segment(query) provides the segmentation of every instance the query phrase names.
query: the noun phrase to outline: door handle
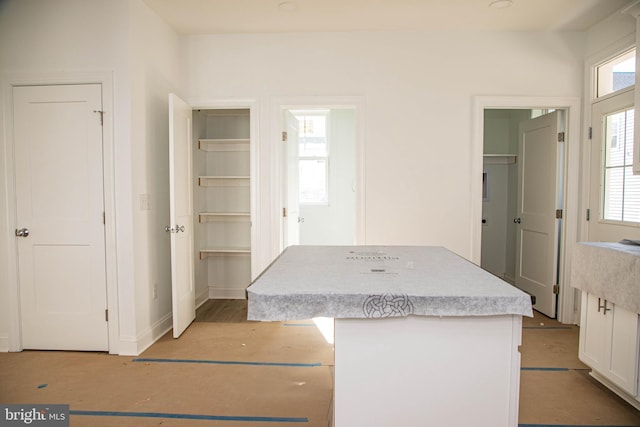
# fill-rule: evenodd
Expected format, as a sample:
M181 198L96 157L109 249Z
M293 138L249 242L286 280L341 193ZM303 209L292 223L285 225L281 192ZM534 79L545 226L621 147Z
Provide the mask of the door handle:
M603 312L603 316L604 314L605 316L607 311L611 311L611 308L607 308L607 301L605 298L604 303L605 304L601 304L601 298L598 298L598 311L599 313L602 308Z
M175 227L167 226L165 226L165 231L171 233L185 232L185 226L183 225L176 225Z
M521 222L521 218L514 218L513 222L517 224L520 224Z
M29 233L29 229L25 228L21 228L23 229L16 229L15 232L15 236L20 237L28 237L30 232Z

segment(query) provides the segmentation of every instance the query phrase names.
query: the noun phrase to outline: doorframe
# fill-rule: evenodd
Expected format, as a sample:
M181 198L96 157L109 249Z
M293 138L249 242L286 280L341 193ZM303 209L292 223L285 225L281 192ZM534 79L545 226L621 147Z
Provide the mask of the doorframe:
M0 189L5 194L6 206L6 223L2 225L7 236L7 271L2 278L8 289L9 326L7 344L7 351L23 351L20 306L20 289L18 271L18 248L16 240L10 238L16 228L15 147L13 120L13 88L19 86L101 84L102 104L104 110L102 135L103 139L103 190L105 217L105 262L107 305L109 311L108 332L108 351L112 354L119 354L119 323L116 236L115 181L114 122L113 72L109 71L89 71L85 72L19 73L3 75L1 84L3 113L0 118L3 122L4 134L0 136L0 151L4 152L4 176L5 188Z
M480 265L482 224L482 182L484 131L484 109L526 109L547 108L562 109L566 111L566 131L564 165L565 172L563 186L564 201L563 224L561 235L562 244L560 250L560 289L557 307L557 318L561 323L576 324L579 320L578 312L576 308L576 290L571 287L570 278L573 247L577 240L579 226L580 180L580 97L539 97L517 96L475 96L473 102L471 165L471 234L471 261Z
M283 234L281 213L284 201L283 190L284 186L282 170L283 166L283 148L281 139L282 125L282 111L292 109L306 109L325 108L330 109L351 108L355 109L355 125L356 131L355 152L356 210L355 217L356 244L361 245L366 244L365 209L365 146L366 137L365 132L365 98L360 96L333 96L303 97L285 97L275 98L271 105L271 150L272 155L271 162L276 178L272 183L271 190L274 195L270 209L274 214L271 221L271 251L272 259L279 255L283 248L282 238Z

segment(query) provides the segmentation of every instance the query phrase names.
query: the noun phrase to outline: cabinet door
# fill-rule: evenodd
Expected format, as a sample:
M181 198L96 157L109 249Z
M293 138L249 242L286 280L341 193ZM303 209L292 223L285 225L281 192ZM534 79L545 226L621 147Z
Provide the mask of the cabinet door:
M580 331L579 356L580 360L594 369L601 371L605 368L605 347L606 327L607 319L598 308L599 298L583 292L582 297L581 326Z
M637 392L638 354L638 314L629 311L608 302L607 303L607 308L611 308L606 314L609 334L606 343L607 363L604 374L609 379L625 391L635 396Z

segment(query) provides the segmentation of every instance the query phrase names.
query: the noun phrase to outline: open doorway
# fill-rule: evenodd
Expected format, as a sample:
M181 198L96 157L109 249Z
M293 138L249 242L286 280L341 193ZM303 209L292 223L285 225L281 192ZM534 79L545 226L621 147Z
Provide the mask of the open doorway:
M291 106L282 109L283 149L283 165L282 169L283 181L283 247L294 245L352 245L356 243L357 189L356 156L356 108L352 107Z
M563 195L562 210L556 214L561 216L562 228L557 228L560 244L554 263L557 268L551 289L557 293L553 300L558 302L553 314L563 323L576 323L578 310L575 290L570 285L571 257L573 245L577 240L577 224L579 220L578 208L579 204L580 122L579 118L580 103L578 98L534 97L489 97L481 96L474 99L474 117L475 127L473 149L474 187L472 209L474 221L472 225L472 260L480 265L487 263L486 256L490 249L484 241L483 235L492 223L499 224L501 220L504 230L501 238L513 242L513 236L518 234L518 214L513 205L513 199L518 206L517 196L511 193L511 211L505 206L501 219L483 218L483 202L487 199L496 200L496 172L486 174L484 157L490 157L489 163L505 163L503 175L507 190L515 178L518 162L518 152L514 150L506 152L487 154L500 154L500 156L484 156L485 123L485 110L559 110L564 111L565 137L563 155L557 160L562 168L563 181L558 190ZM504 261L496 274L511 282L515 282L517 260L513 261L518 254L511 242L504 250L501 257ZM508 114L504 111L505 116L496 115L497 121L509 122ZM537 259L525 255L523 259ZM511 148L515 147L515 140L512 140ZM523 112L524 117L528 117L528 113Z
M535 309L551 318L556 318L559 263L558 255L562 246L561 232L562 222L564 167L564 111L551 109L485 109L484 114L482 245L481 266L531 295Z

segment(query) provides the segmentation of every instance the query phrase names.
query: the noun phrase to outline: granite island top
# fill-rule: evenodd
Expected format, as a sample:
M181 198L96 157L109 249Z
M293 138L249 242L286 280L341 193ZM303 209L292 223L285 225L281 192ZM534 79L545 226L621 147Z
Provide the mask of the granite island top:
M471 316L514 315L533 316L530 296L447 249L433 246L290 246L248 287L248 319L272 321L306 319L317 317L348 318L370 318L403 317L411 315L432 316Z

